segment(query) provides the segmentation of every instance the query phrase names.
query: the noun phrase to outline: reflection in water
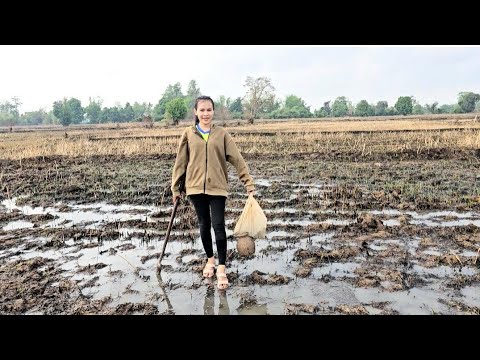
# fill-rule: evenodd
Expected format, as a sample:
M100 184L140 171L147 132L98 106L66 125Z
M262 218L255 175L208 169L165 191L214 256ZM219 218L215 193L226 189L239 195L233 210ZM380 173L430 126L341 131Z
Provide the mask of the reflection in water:
M212 279L207 279L211 281L207 286L204 303L204 315L215 315L215 287L213 283ZM161 272L157 271L156 273L159 285L160 288L163 294L164 299L167 305L167 309L164 314L176 315L174 309L165 289L167 284L162 280ZM218 315L230 315L230 310L227 298L227 294L225 290L218 290L220 302L219 301Z
M269 315L268 310L267 304L255 304L253 305L248 305L246 306L242 305L238 308L237 309L237 314L240 315Z
M175 313L172 305L165 290L165 288L166 284L163 281L162 276L161 278L161 273L160 271L156 271L158 281L165 300L167 304L167 309L165 313L168 314L174 315Z
M165 260L172 272L165 274L165 284L159 275L157 285L152 271L153 284L148 280L150 273L143 265L146 261L152 261L153 255L163 243L164 229L154 224L169 221L162 214L170 212L172 207L113 206L101 203L44 208L40 207L17 206L15 200L0 200L0 213L12 212L16 209L25 215L23 219L16 213L10 218L6 217L0 227L0 243L10 237L19 238L15 245L0 246L0 261L28 260L38 256L56 261L73 281L89 281L97 277L96 285L87 288L82 294L92 296L92 300L99 300L109 295L115 298L114 304L155 302L162 314L201 314L203 305L204 314L231 314L236 315L285 314L285 300L301 294L298 303L315 305L328 300L328 307L343 304L350 306L389 302L388 308L401 314L462 313L469 312L449 304L454 300L470 306L480 307L479 286L465 287L465 278L478 276L479 251L462 248L456 253L464 264L425 266L433 259L452 254L450 249L435 241L439 234L432 232L425 243L412 232L399 231L403 235L387 234L367 243L370 254L384 260L400 251L407 251L410 263L406 273L424 284L421 288L411 288L393 292L385 288L389 283L383 282L378 286L365 288L357 286L357 279L369 278L368 272L378 270L364 262L363 255L313 267L309 277L287 284L259 286L254 285L229 291L230 310L226 295L214 286L212 290L199 285L197 275L182 268L194 266L203 248L198 236L191 242L183 241L195 232L186 229L174 231L176 238L167 244L171 249ZM315 232L301 227L310 224L345 224L351 213L347 211L325 210L321 207L304 213L283 199L265 199L266 209L271 215L271 230L266 235L266 239L256 239L257 256L247 259L232 258L232 266L238 265L237 271L239 282L251 276L251 268L269 274L291 275L295 273L297 263L296 250L321 246L324 251L334 251L337 247L336 236L342 229L315 226ZM420 226L422 234L429 225L434 228L470 226L480 227L480 212L461 213L446 211L437 211L422 213L391 210L366 212L373 215L380 215L384 226ZM243 209L232 208L233 215L227 221L227 236L233 232L234 220ZM45 250L44 244L53 245L58 235L64 236L63 246L54 246ZM146 275L133 274L130 267L144 271ZM358 243L348 241L345 246L357 248ZM444 287L445 282L456 283L459 287ZM229 236L229 247L235 247L235 239ZM182 254L180 267L175 254ZM245 297L247 288L252 290L252 296ZM102 239L103 228L110 235ZM370 307L369 313L378 313L375 307ZM87 266L96 274L84 272ZM264 300L261 305L256 302L257 297ZM29 217L42 214L51 216L43 217ZM79 232L69 230L75 225ZM283 208L275 204L284 201ZM91 268L97 264L108 266ZM291 228L292 223L301 225ZM283 226L273 226L277 222ZM118 238L113 234L118 231Z
M213 286L208 286L206 292L204 306L204 315L215 315L215 290ZM218 311L218 315L230 315L230 311L227 298L227 292L223 290L219 291L219 295L220 301Z

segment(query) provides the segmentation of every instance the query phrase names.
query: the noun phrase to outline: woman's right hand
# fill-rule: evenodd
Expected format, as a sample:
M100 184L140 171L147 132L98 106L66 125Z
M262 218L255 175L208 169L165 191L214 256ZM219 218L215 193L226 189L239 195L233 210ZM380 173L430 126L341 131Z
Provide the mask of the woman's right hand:
M173 196L173 204L176 204L174 203L178 200L177 199L181 197L181 195L176 195L178 196Z

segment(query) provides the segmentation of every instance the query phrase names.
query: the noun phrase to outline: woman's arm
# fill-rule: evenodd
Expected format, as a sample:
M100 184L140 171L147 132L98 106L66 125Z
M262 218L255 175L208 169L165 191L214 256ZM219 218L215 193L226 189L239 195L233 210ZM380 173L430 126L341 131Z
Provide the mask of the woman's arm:
M179 142L175 163L172 172L172 183L171 188L173 200L180 195L182 189L179 189L179 185L184 178L189 160L188 141L187 133L188 129L186 129L183 133Z
M253 192L255 189L253 179L250 175L248 167L237 147L230 134L226 132L225 137L225 144L226 160L232 164L236 168L239 178L246 188L248 193Z

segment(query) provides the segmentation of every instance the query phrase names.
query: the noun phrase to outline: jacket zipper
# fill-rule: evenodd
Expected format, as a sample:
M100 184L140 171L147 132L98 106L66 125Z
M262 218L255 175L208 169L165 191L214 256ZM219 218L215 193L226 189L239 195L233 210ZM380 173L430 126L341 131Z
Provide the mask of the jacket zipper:
M207 178L208 160L208 139L205 144L206 149L206 157L205 168L204 187L204 195L206 192L206 184ZM203 137L198 131L195 126L195 133L198 134L203 141L205 141ZM211 126L209 137L210 139L212 128L212 127Z
M207 144L208 146L208 139L205 144L206 150L206 157L205 170L204 187L204 192L206 195L206 183L207 179L208 159L208 149ZM203 136L202 139L203 141ZM210 135L209 136L210 138Z

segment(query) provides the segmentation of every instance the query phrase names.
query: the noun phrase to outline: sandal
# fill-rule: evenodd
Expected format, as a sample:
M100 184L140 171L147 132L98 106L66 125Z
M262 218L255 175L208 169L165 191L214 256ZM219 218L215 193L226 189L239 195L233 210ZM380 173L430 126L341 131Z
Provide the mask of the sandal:
M203 275L204 277L209 278L213 277L215 268L215 264L207 263L204 268L203 271Z
M229 285L229 282L226 273L221 273L217 272L217 285L218 289L222 290L226 289Z

